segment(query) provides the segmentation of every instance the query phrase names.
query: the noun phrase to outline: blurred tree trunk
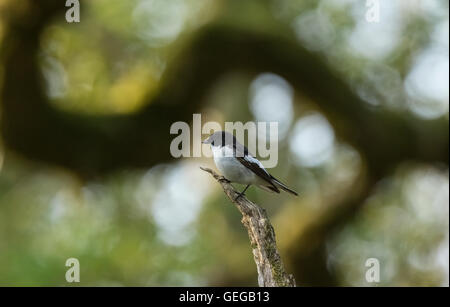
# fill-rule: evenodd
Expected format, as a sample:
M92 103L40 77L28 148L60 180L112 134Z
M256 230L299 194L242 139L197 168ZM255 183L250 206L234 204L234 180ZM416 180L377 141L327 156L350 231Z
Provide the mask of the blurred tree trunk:
M90 116L65 112L51 107L43 88L43 77L37 61L40 35L47 24L60 13L63 17L65 7L57 1L28 1L29 8L21 14L10 18L1 54L4 67L4 80L1 92L2 112L1 130L6 146L34 159L63 166L83 176L101 175L112 170L127 167L147 167L171 159L168 151L170 144L169 126L176 121L191 122L193 113L201 111L204 96L216 79L228 71L245 69L252 72L270 71L284 77L299 90L316 101L332 123L338 137L355 147L368 163L370 171L380 177L401 161L408 159L443 162L448 164L448 121L444 118L433 120L423 120L387 110L373 108L359 98L335 73L321 58L302 47L291 33L280 26L282 35L241 27L219 21L214 24L207 25L197 33L192 41L169 66L163 76L161 88L158 95L149 99L144 108L134 114L121 116Z

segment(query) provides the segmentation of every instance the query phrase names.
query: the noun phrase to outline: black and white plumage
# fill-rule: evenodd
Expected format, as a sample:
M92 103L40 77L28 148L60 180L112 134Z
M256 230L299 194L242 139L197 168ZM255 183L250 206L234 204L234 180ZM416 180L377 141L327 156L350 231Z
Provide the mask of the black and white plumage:
M230 181L248 185L238 197L244 194L247 189L250 185L255 185L267 191L280 193L280 189L297 196L298 194L294 191L268 173L260 161L253 157L245 146L239 143L233 135L224 131L219 131L214 133L202 142L205 144L210 144L211 146L215 164L224 177Z

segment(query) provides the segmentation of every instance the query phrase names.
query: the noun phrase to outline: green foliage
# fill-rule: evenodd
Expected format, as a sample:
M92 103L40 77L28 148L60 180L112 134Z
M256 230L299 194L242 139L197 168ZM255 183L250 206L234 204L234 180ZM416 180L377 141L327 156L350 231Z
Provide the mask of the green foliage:
M300 198L273 194L250 188L246 196L267 209L276 233L281 256L288 272L293 272L298 285L372 285L365 280L365 259L374 257L380 260L382 286L413 286L448 285L448 1L426 1L434 5L413 5L419 1L383 1L380 24L366 23L364 1L321 0L224 1L184 0L82 1L81 23L66 24L61 11L44 20L37 54L29 54L28 45L17 47L19 35L34 31L39 15L33 1L0 1L0 95L2 123L0 130L14 146L0 140L0 285L78 285L65 282L65 260L75 256L81 263L81 285L194 286L257 285L255 268L245 228L240 224L240 215L217 186L198 166L211 164L210 158L171 160L167 149L158 145L172 136L155 122L181 117L192 118L188 103L207 121L277 121L286 128L279 141L279 164L271 173L300 192ZM23 97L33 106L49 102L52 113L46 120L61 119L69 127L86 125L86 130L73 130L72 139L57 152L48 152L47 138L34 138L31 145L20 135L10 135L14 126L9 124L11 109L29 117L16 116L12 122L28 133L27 119L44 114L23 108ZM22 75L30 63L8 63L8 50L22 50L25 59L38 59L39 74ZM156 128L142 145L154 142L158 147L137 153L135 139L122 132L139 130L144 137L151 122ZM29 83L43 85L45 96L33 95L35 88L7 82L18 75ZM115 153L101 155L92 148L100 137L99 148L120 147ZM151 161L149 168L128 168L131 159ZM66 156L72 141L77 141L77 163L71 164L73 156ZM95 126L99 134L87 140L90 125ZM50 128L46 132L66 138L65 131L55 131ZM328 98L324 93L348 93L353 94ZM87 115L90 121L77 123L78 115ZM332 76L317 83L317 76ZM220 52L220 59L206 49ZM18 92L33 96L13 96ZM313 60L321 66L308 66ZM104 175L102 169L115 170ZM114 115L105 122L102 116ZM299 78L297 69L305 69ZM145 107L152 106L161 113Z

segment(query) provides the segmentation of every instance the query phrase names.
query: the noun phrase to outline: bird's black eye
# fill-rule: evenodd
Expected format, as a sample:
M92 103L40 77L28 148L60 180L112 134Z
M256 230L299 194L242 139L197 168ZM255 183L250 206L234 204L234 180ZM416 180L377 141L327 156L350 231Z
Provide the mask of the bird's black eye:
M212 140L211 145L214 146L214 141L213 142Z

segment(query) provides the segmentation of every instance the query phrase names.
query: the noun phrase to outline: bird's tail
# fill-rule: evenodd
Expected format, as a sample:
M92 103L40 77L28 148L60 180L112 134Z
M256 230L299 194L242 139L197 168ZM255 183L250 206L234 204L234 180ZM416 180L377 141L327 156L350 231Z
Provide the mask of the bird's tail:
M289 188L284 184L272 176L272 180L275 185L283 190L296 196L298 196L298 193Z

